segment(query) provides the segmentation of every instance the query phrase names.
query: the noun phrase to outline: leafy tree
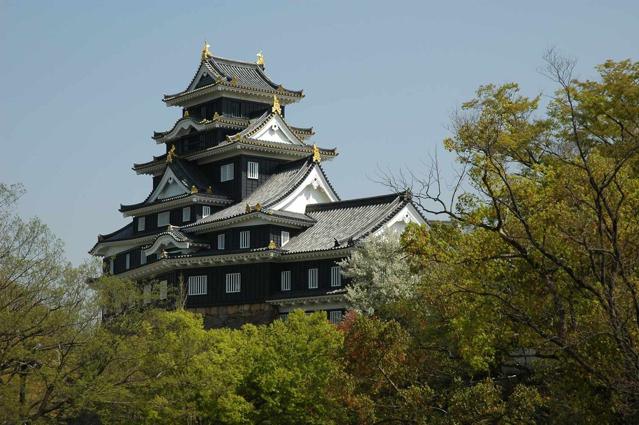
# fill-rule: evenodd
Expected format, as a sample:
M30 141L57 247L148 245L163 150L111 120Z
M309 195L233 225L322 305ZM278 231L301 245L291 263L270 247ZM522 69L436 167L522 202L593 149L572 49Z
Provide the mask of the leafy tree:
M455 198L454 206L440 195L437 171L432 173L414 185L414 195L424 211L449 217L450 224L433 224L429 229L412 226L402 239L414 271L422 274L419 303L441 324L442 342L479 376L510 376L543 394L547 406L536 413L549 423L579 422L584 423L636 422L639 408L639 300L638 295L639 257L639 223L636 212L639 206L639 63L629 61L607 62L597 67L598 80L579 80L572 78L573 63L549 52L547 72L560 87L547 106L547 114L540 115L540 96L531 99L521 95L517 84L481 86L475 99L465 104L453 120L453 136L444 145L455 153L462 168L462 179L454 187L468 189ZM388 184L399 186L409 183L391 179Z

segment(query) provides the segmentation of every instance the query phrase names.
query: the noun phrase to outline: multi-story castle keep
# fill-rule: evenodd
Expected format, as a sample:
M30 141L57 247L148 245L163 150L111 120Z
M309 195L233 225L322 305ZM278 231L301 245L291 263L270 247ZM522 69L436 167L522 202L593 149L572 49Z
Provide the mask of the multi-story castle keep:
M182 107L182 115L168 131L154 133L153 140L165 148L165 153L145 163L134 164L135 173L152 175L153 187L147 198L137 204L121 205L119 212L131 219L130 223L114 232L100 236L90 253L104 258L105 270L109 273L139 281L154 279L160 282L160 297L166 296L166 288L183 283L186 287L186 308L204 313L208 326L236 326L245 322L264 323L297 308L307 311L324 310L331 321L338 322L347 306L344 299L344 284L337 262L349 255L355 244L370 235L385 232L401 232L408 222L425 222L405 192L368 198L341 200L320 164L337 156L336 149L321 148L307 141L314 135L312 128L294 127L285 121L285 108L303 98L303 92L291 90L273 82L266 76L263 58L259 53L257 63L242 62L213 56L205 44L198 70L185 91L163 97L166 105Z

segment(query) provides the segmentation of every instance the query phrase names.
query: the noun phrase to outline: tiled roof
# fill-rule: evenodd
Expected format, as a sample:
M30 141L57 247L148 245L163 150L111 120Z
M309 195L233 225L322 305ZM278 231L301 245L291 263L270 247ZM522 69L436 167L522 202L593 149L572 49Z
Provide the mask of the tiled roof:
M189 85L189 89L183 91L179 93L164 96L164 101L169 101L184 95L200 91L208 87L219 85L230 87L236 87L264 93L278 93L299 98L303 97L303 91L298 91L285 89L280 85L275 83L268 78L264 72L261 66L254 63L228 59L214 56L208 59L203 63L209 73L211 78L211 82L201 87L191 88L195 79L198 75L199 71Z
M186 188L190 190L194 186L204 194L210 184L208 180L199 167L189 162L179 158L176 158L166 166L171 169L175 175ZM133 210L151 204L149 200L154 192L155 187L149 194L145 200L139 203L126 205L121 205L120 212ZM152 203L157 204L170 201L184 197L189 195L189 193L168 198L158 199ZM220 201L225 201L229 198L219 195L209 195L212 197L219 198Z
M153 138L160 143L172 140L177 137L182 137L180 136L173 136L165 140L165 137L174 131L179 126L177 125L188 123L188 125L198 131L204 130L210 128L222 127L232 129L242 129L249 125L250 121L248 118L227 116L228 115L216 115L208 119L197 119L191 116L187 117L182 117L176 121L172 128L166 131L160 132L154 132ZM297 131L304 131L308 129L299 129Z
M317 221L314 225L291 239L282 249L290 253L316 251L337 248L343 248L353 242L373 232L390 219L409 202L409 197L402 193L366 198L362 198L322 204L308 205L305 214Z
M302 160L295 161L282 165L277 172L272 175L251 194L241 202L219 211L184 227L187 228L222 220L241 215L246 213L246 205L253 207L259 203L262 208L266 208L282 199L295 189L311 171L316 164L311 161L309 157ZM279 214L279 211L272 212Z
M146 248L153 245L159 238L167 235L174 239L177 242L188 242L199 245L204 246L209 246L208 242L204 240L195 239L190 237L186 235L174 226L169 226L166 230L157 234L153 241L143 247Z

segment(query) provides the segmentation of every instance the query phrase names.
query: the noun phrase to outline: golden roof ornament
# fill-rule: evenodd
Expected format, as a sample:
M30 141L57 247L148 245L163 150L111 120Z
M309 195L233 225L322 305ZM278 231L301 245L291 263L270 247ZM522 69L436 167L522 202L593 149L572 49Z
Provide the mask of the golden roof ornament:
M312 158L313 162L318 163L322 160L321 159L320 151L316 144L313 144L313 154Z
M207 194L211 194L213 193L213 189L212 186L209 185L207 188Z
M247 202L245 210L246 213L250 213L251 212L251 208L249 204Z
M272 240L271 239L268 245L268 249L272 250L277 248L277 247L276 243Z
M184 109L183 112L183 118L185 118L189 117L189 113L187 109Z
M254 211L260 212L262 208L261 204L259 203L260 202L256 203L253 209L254 209Z
M212 53L210 51L210 46L207 41L205 41L201 53L201 60L204 61L211 58L212 57Z
M198 188L194 185L192 185L191 189L191 193L193 194L198 193Z
M237 86L238 84L238 80L237 76L233 76L230 82L233 86Z
M273 95L273 101L272 112L274 113L278 113L280 116L282 113L281 106L278 97L275 95Z
M264 67L265 63L264 61L264 57L262 51L259 51L256 56L257 56L256 64L260 66Z
M213 121L218 121L216 120L220 119L220 114L216 111L215 111L212 118Z
M173 160L176 156L175 149L176 151L175 145L172 145L170 149L167 154L166 161L166 163L172 163L173 161Z

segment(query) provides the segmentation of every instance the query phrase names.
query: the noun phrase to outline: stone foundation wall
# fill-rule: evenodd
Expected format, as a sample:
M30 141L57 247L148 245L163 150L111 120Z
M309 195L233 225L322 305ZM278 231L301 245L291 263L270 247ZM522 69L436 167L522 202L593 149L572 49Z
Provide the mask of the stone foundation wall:
M189 308L190 311L204 315L204 325L206 329L223 327L234 328L238 328L247 323L258 324L263 324L270 323L278 317L276 308L269 304L262 303L258 304L247 304L209 307Z

